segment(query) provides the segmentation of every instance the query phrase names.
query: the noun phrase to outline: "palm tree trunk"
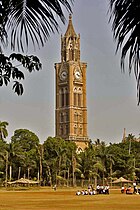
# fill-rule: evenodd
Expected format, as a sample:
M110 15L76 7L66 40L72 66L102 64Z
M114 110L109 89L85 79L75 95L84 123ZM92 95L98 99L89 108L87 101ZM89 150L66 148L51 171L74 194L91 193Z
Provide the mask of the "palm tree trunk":
M12 179L12 166L10 164L9 172L10 170L9 175L10 182Z
M7 189L8 174L8 152L6 150L6 163L5 174L6 172L5 179L5 185Z
M21 167L19 167L18 175L18 179L20 179Z
M30 177L30 168L28 166L28 180Z
M69 168L68 166L68 171L67 182L67 186L69 186L69 179L70 175Z

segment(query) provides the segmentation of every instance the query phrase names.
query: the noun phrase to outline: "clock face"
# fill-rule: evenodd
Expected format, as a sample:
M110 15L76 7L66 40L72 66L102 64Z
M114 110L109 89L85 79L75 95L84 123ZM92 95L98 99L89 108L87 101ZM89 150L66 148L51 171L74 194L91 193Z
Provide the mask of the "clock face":
M80 79L81 78L81 74L79 70L76 70L75 73L75 77L76 79Z
M67 71L62 71L60 75L60 79L63 80L65 80L67 77Z

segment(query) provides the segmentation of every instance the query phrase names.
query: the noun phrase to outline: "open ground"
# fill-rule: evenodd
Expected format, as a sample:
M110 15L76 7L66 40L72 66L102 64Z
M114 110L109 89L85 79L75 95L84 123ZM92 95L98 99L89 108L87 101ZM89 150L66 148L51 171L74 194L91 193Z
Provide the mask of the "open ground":
M57 191L53 191L52 189L35 189L37 190L19 191L8 191L4 190L0 191L0 210L65 210L87 210L91 209L100 210L138 210L140 207L140 195L130 195L122 194L121 195L120 190L111 190L109 195L89 195L81 196L83 195L77 196L75 195L76 189L57 189Z

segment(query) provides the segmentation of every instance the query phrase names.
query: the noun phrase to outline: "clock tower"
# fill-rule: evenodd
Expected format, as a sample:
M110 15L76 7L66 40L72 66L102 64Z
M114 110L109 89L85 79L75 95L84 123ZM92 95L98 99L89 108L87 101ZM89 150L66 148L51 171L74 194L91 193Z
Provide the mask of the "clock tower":
M68 141L74 141L77 146L79 151L85 149L88 145L89 140L87 133L87 116L86 93L86 73L87 63L80 61L80 34L76 35L72 22L72 17L70 14L68 26L65 34L61 38L61 63L55 63L56 88L56 99L55 122L55 132L56 137L60 137Z

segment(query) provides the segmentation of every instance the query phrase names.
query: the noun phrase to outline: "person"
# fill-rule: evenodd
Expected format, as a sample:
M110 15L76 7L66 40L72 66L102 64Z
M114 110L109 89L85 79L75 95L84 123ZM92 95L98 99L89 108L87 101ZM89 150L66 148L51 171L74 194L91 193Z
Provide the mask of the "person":
M132 194L133 193L132 190L131 186L129 186L126 191L126 194Z
M104 189L105 190L105 194L109 194L109 185L106 185Z
M124 186L122 186L121 191L121 193L124 193L125 190L123 189L125 189Z
M136 194L137 193L137 189L136 182L133 182L134 191L132 192Z
M85 193L83 189L81 192L82 195L85 195Z
M100 187L98 183L96 189L97 193L98 195L100 191Z
M53 187L53 188L55 192L57 188L56 183Z
M88 191L86 189L85 191L85 195L88 195Z
M77 194L78 196L82 194L81 193L79 190L76 192L76 196Z

